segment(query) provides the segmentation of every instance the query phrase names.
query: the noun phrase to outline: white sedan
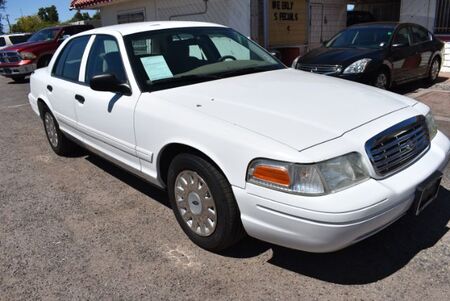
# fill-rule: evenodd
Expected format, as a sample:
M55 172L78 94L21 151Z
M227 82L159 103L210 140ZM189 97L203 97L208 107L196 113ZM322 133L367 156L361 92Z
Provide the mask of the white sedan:
M58 50L47 68L37 70L31 77L30 105L41 118L51 147L59 156L71 153L74 141L154 185L167 189L176 219L190 239L198 245L212 251L220 251L236 243L246 234L282 246L314 252L329 252L346 247L376 233L406 214L418 214L436 197L443 171L449 159L450 143L447 137L438 131L429 108L423 104L402 96L354 83L289 69L256 44L230 28L208 23L182 22L154 22L106 27L84 32L65 41Z

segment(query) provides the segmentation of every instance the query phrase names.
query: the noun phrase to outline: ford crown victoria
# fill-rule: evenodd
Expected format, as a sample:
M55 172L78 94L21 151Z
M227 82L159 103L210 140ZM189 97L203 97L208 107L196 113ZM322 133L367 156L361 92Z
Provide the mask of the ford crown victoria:
M437 129L429 107L414 100L375 88L287 68L258 45L232 29L213 24L189 22L151 22L107 27L84 32L64 41L46 68L37 70L31 75L29 101L34 111L41 117L51 147L59 156L72 152L74 141L157 186L167 190L178 223L193 242L210 251L220 251L239 241L246 234L278 245L314 252L329 252L343 248L376 233L406 214L419 214L436 196L444 169L449 159L450 141Z

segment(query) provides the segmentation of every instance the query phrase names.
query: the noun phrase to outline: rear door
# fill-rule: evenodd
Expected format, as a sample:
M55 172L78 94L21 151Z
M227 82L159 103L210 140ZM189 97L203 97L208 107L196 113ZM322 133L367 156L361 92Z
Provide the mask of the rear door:
M423 27L418 25L412 24L411 27L411 33L414 46L416 51L420 57L420 62L417 69L415 75L417 78L427 76L433 53L432 37L431 33Z
M414 77L418 64L418 56L415 49L412 45L411 33L408 25L404 25L397 29L394 35L391 47L392 75L394 81L398 83L406 81Z
M136 145L134 129L134 110L140 95L140 91L136 85L126 56L122 38L118 35L96 35L88 54L83 60L83 66L80 78L85 84L77 90L73 98L76 102L75 108L78 119L78 128L83 134L85 143L101 152L117 163L125 165L135 170L140 171L140 162L136 154ZM122 82L129 83L132 88L132 92L130 96L117 93L98 91L92 90L89 85L92 77L102 74L113 74Z
M58 121L60 128L66 132L77 138L81 138L76 129L77 118L75 110L75 102L74 97L76 92L85 84L79 81L79 74L83 55L89 42L90 36L83 36L69 41L59 53L52 67L51 76L47 84L46 89L47 96L52 106L54 115Z

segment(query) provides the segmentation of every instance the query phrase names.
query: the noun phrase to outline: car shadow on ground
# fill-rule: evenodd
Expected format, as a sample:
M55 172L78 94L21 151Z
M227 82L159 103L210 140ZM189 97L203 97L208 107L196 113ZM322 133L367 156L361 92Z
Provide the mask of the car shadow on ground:
M29 78L25 78L25 79L20 81L16 81L12 80L7 83L10 85L15 85L24 84L28 84L30 83L30 79Z
M411 93L415 92L420 89L428 89L433 87L434 85L439 84L444 82L449 79L448 78L440 76L432 83L430 83L425 80L419 80L404 84L392 87L391 91L398 94L402 94L402 95Z
M88 161L117 179L132 187L143 194L169 208L170 208L169 198L168 197L167 192L152 185L147 181L136 176L115 165L104 159L96 155L92 154L89 154L84 158Z
M377 234L363 241L339 251L331 253L319 254L298 251L274 245L249 237L244 238L241 242L221 253L221 256L233 258L253 258L271 249L272 255L268 262L283 269L331 283L348 285L372 283L390 276L402 268L420 252L435 245L449 230L447 226L450 219L450 191L441 186L438 198L424 210L420 216L406 215L389 227ZM85 152L85 159L112 176L170 209L167 193L144 180L131 174L97 155Z
M256 256L272 248L272 257L268 262L274 265L290 271L331 283L348 285L355 284L369 284L388 277L402 268L420 252L435 245L449 230L447 226L450 216L450 191L441 186L439 197L418 217L407 215L383 231L357 244L333 253L317 254L293 250L269 244L253 239L246 239L223 254L225 256L240 258L246 258Z

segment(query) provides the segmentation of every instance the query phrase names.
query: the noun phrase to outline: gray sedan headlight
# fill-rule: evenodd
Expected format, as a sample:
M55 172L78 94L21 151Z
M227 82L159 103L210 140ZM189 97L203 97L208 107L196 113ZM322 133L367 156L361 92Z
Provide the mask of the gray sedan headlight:
M425 116L426 118L426 122L428 129L430 137L430 141L431 140L436 136L438 129L434 118L431 112L431 111Z
M308 195L320 195L332 193L354 185L369 178L368 173L362 162L360 154L356 153L352 153L314 164L298 164L262 159L255 160L249 165L247 176L247 181L251 183L273 189L295 194Z
M364 58L353 63L346 68L343 73L346 74L352 74L363 73L365 70L367 66L371 61L373 59L368 58Z

